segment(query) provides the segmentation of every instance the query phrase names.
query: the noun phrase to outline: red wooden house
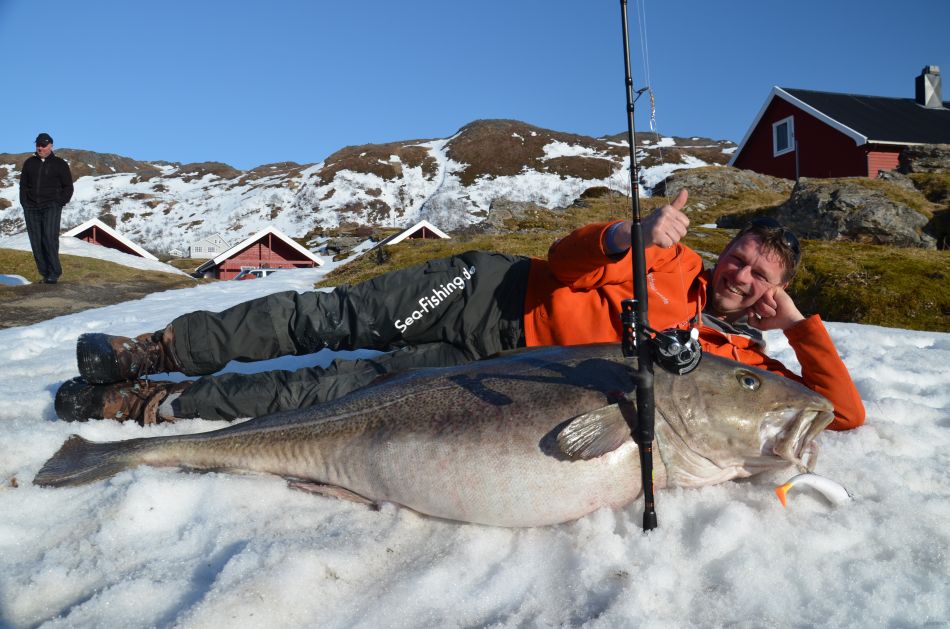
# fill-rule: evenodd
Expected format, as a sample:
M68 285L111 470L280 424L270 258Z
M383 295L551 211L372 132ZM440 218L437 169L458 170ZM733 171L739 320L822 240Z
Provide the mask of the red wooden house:
M942 101L939 67L928 65L917 79L915 99L879 97L774 87L730 161L729 165L787 179L860 176L875 178L880 170L896 169L901 150L910 145L950 143L950 104Z
M274 227L267 227L196 268L196 274L223 280L232 279L243 270L264 268L277 269L310 268L322 265L322 260Z
M75 237L84 241L120 251L124 253L156 261L156 257L120 234L97 218L93 218L63 233L62 237Z

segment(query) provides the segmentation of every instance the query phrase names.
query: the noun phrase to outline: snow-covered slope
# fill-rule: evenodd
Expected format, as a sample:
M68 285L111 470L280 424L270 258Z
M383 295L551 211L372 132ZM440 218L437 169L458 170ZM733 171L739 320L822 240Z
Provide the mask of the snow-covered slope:
M137 162L128 158L69 149L57 151L70 164L76 179L74 199L64 208L62 223L64 229L98 216L124 235L154 253L187 248L191 242L219 233L232 243L271 225L294 237L302 237L319 228L332 228L344 223L404 227L424 218L447 230L484 220L495 200L529 201L548 208L565 207L588 188L601 186L629 193L627 146L623 139L589 137L547 130L516 121L490 120L472 122L447 139L417 140L343 148L316 165L281 163L240 171L221 163L186 164ZM652 138L640 140L641 186L645 192L673 170L726 162L733 143L697 138ZM0 155L0 237L24 231L18 196L19 166L28 155Z

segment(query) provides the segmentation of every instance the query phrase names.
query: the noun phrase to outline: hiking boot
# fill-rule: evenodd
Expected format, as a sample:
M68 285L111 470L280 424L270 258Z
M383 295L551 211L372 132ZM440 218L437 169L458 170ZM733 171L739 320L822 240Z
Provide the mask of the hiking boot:
M160 412L160 406L170 396L177 397L192 384L192 381L174 382L152 381L143 380L108 384L91 384L78 377L64 383L56 393L54 405L57 415L65 421L85 421L89 419L111 419L122 422L132 420L144 425L166 422L172 422L181 417L175 417L173 412Z
M133 338L96 333L81 334L77 341L77 359L80 375L87 383L97 384L130 381L149 374L181 371L182 368L174 353L173 346L174 336L171 324L163 330L138 336Z

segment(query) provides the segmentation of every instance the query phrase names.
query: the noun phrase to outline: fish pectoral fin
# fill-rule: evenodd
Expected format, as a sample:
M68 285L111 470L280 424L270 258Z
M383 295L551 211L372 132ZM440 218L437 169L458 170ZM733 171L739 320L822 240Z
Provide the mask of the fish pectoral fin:
M339 486L320 483L312 481L298 480L288 480L288 487L294 489L306 492L349 501L367 505L375 510L379 507L375 502L347 489Z
M631 438L629 429L623 418L617 405L610 405L574 418L561 430L556 439L559 448L568 458L576 460L590 460L617 449L627 440Z

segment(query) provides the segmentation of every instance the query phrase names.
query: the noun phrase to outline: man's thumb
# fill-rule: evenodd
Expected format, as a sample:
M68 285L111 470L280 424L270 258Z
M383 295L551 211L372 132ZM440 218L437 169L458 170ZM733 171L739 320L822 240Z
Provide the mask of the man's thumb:
M680 190L677 196L671 204L675 209L680 210L686 205L688 198L688 192L686 188Z

